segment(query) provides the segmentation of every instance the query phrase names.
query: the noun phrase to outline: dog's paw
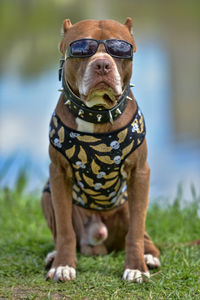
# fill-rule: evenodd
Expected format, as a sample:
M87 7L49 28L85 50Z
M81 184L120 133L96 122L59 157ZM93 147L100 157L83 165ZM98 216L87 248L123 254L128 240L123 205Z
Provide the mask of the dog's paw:
M151 269L160 267L161 265L159 258L155 257L151 254L145 254L144 257L146 263L149 268Z
M45 267L46 269L50 268L55 258L57 251L55 250L53 251L48 253L45 259Z
M56 281L62 281L62 282L74 280L76 277L76 270L74 268L67 265L65 266L60 266L56 268L51 268L47 274L46 280L52 279Z
M141 283L145 281L145 278L150 278L150 273L148 272L142 272L136 269L125 269L125 271L124 271L122 279L124 280L131 281L138 283Z

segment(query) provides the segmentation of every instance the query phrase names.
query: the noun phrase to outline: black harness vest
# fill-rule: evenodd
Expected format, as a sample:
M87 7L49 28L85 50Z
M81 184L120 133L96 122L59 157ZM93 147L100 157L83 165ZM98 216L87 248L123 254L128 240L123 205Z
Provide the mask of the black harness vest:
M96 210L107 210L112 209L121 205L127 200L126 185L126 181L123 175L123 165L124 161L136 148L140 146L144 139L146 134L144 118L139 108L138 108L131 121L124 127L115 131L104 133L87 133L74 130L64 125L57 115L54 113L51 119L49 136L51 145L62 153L69 162L72 168L74 175L73 190L72 194L73 198L73 203L84 208Z

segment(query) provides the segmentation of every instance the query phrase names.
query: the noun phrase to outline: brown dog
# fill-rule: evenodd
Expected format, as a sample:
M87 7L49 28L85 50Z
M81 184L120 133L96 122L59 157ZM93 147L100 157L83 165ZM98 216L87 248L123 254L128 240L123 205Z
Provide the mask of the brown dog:
M62 76L63 90L50 124L50 146L49 151L51 160L50 169L50 181L51 193L46 189L43 194L42 201L43 211L53 235L56 250L47 256L47 264L51 266L46 279L52 278L57 281L65 281L74 279L76 275L76 245L82 253L92 255L105 254L111 251L125 248L126 253L123 279L139 282L150 276L147 267L157 267L161 264L158 258L159 252L145 231L145 219L148 202L149 182L149 168L147 162L147 151L144 118L130 90L130 81L132 70L132 58L136 48L132 33L132 20L128 17L124 25L112 20L104 20L100 21L88 20L77 23L72 26L70 20L65 20L63 24L64 35L59 47L64 57L61 61L60 75Z

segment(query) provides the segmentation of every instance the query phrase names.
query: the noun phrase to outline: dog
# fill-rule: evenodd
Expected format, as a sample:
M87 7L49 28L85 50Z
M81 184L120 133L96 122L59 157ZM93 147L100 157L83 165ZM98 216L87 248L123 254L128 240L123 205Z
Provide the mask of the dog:
M63 23L63 35L60 45L60 50L63 55L60 62L59 77L62 81L63 88L57 105L50 122L49 136L50 140L49 153L51 161L49 183L44 190L42 198L42 204L43 212L53 236L56 250L46 256L46 264L50 269L47 274L47 279L52 279L56 281L68 281L76 278L76 248L83 254L90 255L103 255L112 251L125 249L125 259L124 270L122 278L129 281L142 282L151 276L148 268L155 268L160 266L159 251L145 231L145 220L148 201L150 171L147 161L147 148L145 136L145 124L143 115L130 89L130 80L132 72L132 62L136 47L132 32L132 18L127 18L124 24L111 20L85 20L72 25L68 18Z

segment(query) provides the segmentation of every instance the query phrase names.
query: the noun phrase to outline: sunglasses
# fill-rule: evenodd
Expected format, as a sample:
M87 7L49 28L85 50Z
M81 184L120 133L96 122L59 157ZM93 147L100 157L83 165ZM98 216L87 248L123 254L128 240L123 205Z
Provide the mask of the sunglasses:
M71 42L67 49L67 58L71 57L76 58L80 58L89 57L95 54L98 48L99 44L103 43L108 54L112 56L113 57L125 59L132 59L133 55L132 45L129 43L123 40L114 39L102 40L98 40L86 38L77 40Z

